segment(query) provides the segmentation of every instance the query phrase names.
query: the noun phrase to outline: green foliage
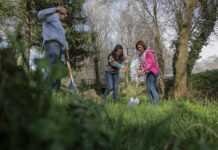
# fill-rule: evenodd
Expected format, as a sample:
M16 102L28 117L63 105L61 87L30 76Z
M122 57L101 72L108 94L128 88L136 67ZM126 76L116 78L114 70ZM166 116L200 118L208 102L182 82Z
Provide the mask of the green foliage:
M0 44L3 40L3 37L1 35L0 38Z
M15 6L13 1L0 0L0 9L1 7L0 12L0 16L1 16L0 23L2 20L1 19L6 19L6 17L12 17L10 16L15 15L14 10L16 6Z
M191 77L191 82L193 86L193 89L200 91L201 91L205 98L207 96L208 98L213 99L217 99L218 95L218 89L217 91L218 83L218 78L217 73L218 75L218 70L212 70L214 71L209 71L201 73L196 74Z
M209 149L216 149L217 144L216 142L217 140L212 133L208 131L208 125L216 134L217 128L216 124L217 110L216 111L217 105L214 105L207 107L202 106L199 102L193 102L185 101L177 103L170 101L162 101L160 106L153 106L141 103L138 107L129 107L119 102L115 104L113 103L106 103L105 110L107 115L103 115L104 120L109 127L114 126L118 139L114 138L122 145L121 149L161 149L165 147L170 147L176 149ZM199 124L199 126L196 125L194 129L194 124ZM212 118L208 117L212 115Z
M37 150L51 150L55 149L60 150L99 150L103 149L107 150L119 150L123 149L128 150L134 149L135 150L172 149L215 150L218 146L216 135L218 131L217 122L218 104L208 102L208 105L202 105L200 102L183 100L179 102L167 101L162 100L160 106L153 105L149 105L148 100L143 90L137 95L141 101L138 107L130 107L126 105L129 98L129 94L133 94L134 90L128 92L127 97L120 97L116 103L112 102L111 96L106 103L98 102L94 102L91 100L84 100L73 96L64 86L58 94L53 93L48 87L47 82L43 79L43 75L40 69L47 66L48 60L37 60L38 68L35 72L28 71L28 64L24 62L22 65L17 65L18 55L25 59L24 52L25 47L21 42L20 37L9 35L10 43L10 48L0 49L0 140L0 149L5 150L9 149L16 150ZM64 76L64 70L60 69L61 67L57 65L56 70L58 77ZM214 80L215 75L207 77Z
M218 1L216 0L199 0L198 5L195 10L198 12L196 17L191 21L193 22L192 29L190 35L190 39L189 44L190 49L188 58L187 67L187 77L188 75L187 81L189 85L189 83L192 70L197 59L199 59L199 55L201 51L203 46L207 44L208 38L213 31L214 31L214 27L217 19L216 15L218 6L217 8ZM180 33L181 23L183 18L182 15L183 17L182 11L183 13L184 5L181 9L176 11L177 31L177 35L181 34ZM173 41L173 44L175 51L173 59L173 71L175 77L176 72L175 65L178 59L178 41L179 35L177 39L178 40Z
M99 120L96 113L102 109L101 105L96 106L92 101L83 102L77 99L68 99L70 95L69 94L63 95L62 101L63 103L57 102L59 97L50 91L40 69L35 72L30 72L22 65L18 66L17 61L15 47L23 47L21 43L17 42L12 42L10 48L0 49L0 123L0 138L5 140L0 140L0 149L4 150L8 149L19 150L29 149L27 150L43 149L112 149L112 144L111 146L106 142L110 142L109 133L105 128L104 122ZM43 61L38 63L44 66Z
M177 41L173 41L173 45L175 46L175 51L173 57L173 64L172 62L173 72L174 78L175 78L176 74L176 64L178 60L179 53L178 46L178 40L180 39L177 39ZM174 80L175 80L175 79L174 79Z
M84 80L86 79L82 79L80 85L78 87L81 91L85 91L88 90L89 87L86 81Z
M18 24L22 24L20 35L20 39L28 45L28 49L25 50L25 56L28 61L29 55L29 51L31 47L41 47L42 43L42 35L41 37L42 29L42 23L38 20L37 13L41 10L47 8L61 6L65 7L68 11L68 15L66 19L63 23L63 25L66 31L66 37L69 44L69 49L70 56L71 66L75 68L80 67L80 62L88 56L88 52L83 48L88 42L90 38L90 34L78 29L78 27L82 27L86 21L84 17L83 17L81 13L84 0L72 0L74 1L68 0L31 0L7 1L1 0L0 3L1 8L0 13L1 19L0 17L0 22L7 22L7 18L13 21L12 25L15 26Z
M31 141L32 135L31 125L34 124L36 118L44 116L47 112L50 107L50 91L48 91L46 86L42 78L42 74L39 72L31 73L26 71L23 66L17 66L16 61L15 54L15 50L12 48L8 48L6 49L0 49L0 115L1 121L0 128L0 135L1 139L5 139L0 141L1 149L25 149L31 145L25 144Z
M215 99L217 100L218 94L217 90L218 84L218 80L217 73L218 75L218 70L211 70L213 71L208 71L196 74L191 75L190 81L190 85L192 85L192 90L197 91L199 92L197 96L198 98L202 98ZM166 80L166 96L169 97L173 91L174 86L174 82L172 81L175 79L170 78Z
M198 31L196 31L192 33L190 50L189 55L187 67L187 71L188 79L190 79L190 76L193 68L196 61L199 57L199 55L203 46L207 44L208 38L213 31L214 31L214 27L217 19L216 12L217 14L217 6L218 2L215 0L209 0L211 1L205 0L200 0L200 12L201 20L197 22L196 29Z
M218 130L217 123L218 103L204 105L196 101L190 101L184 100L177 103L172 101L161 101L161 106L150 105L147 98L143 92L138 94L141 101L138 107L131 107L127 106L127 100L130 96L120 97L116 103L112 102L111 97L104 103L74 98L66 88L62 88L59 94L52 93L48 88L43 78L41 71L31 72L16 64L15 52L13 48L0 49L0 139L0 150L12 149L15 150L33 150L38 149L49 150L53 149L64 150L72 149L79 150L102 150L100 149L117 150L124 149L128 150L135 149L133 150L174 149L189 149L216 150L217 146L217 141L216 134Z

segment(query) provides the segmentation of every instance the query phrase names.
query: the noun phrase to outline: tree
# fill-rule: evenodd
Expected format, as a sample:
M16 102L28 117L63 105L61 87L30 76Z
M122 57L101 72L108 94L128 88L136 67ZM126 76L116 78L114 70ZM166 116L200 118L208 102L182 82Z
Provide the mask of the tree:
M33 46L38 48L42 46L42 38L41 34L42 30L42 26L40 22L37 17L37 14L40 10L51 7L63 6L67 8L68 12L68 18L64 21L63 25L66 31L66 36L69 46L70 59L72 67L76 68L76 67L80 66L80 62L87 56L88 52L83 48L86 43L87 39L89 38L90 34L84 31L79 30L79 27L83 25L86 21L84 17L83 17L81 13L83 4L85 0L55 0L15 0L11 1L1 1L0 5L3 6L3 11L0 12L4 16L1 16L1 22L5 22L7 23L9 19L13 19L12 25L16 27L16 24L21 24L20 37L28 46L28 49L24 50L25 55L24 59L28 65L30 50Z
M101 11L103 11L103 9L101 5L96 1L87 1L85 7L84 5L84 10L87 20L87 24L89 27L90 28L91 40L89 44L90 45L89 50L90 48L91 57L93 60L94 64L95 76L95 80L96 88L99 89L100 89L101 82L100 79L99 60L100 58L102 38L101 39L102 30L104 29L105 25L103 24L102 17L103 14L96 13L96 12Z
M197 3L197 0L186 0L185 3L186 7L185 8L185 12L184 17L181 23L179 35L178 46L178 59L175 64L176 69L175 84L174 95L175 99L182 98L180 97L186 96L187 92L187 70L188 52L188 43L190 35L190 32L193 14L195 8Z
M160 68L160 79L159 77L160 85L160 89L161 94L160 94L163 99L165 96L165 89L164 74L165 66L163 56L163 44L161 40L161 34L159 22L160 22L158 11L158 5L161 5L161 1L158 1L158 2L155 0L152 1L148 0L136 0L142 4L142 8L145 13L147 13L146 17L149 18L151 18L151 21L154 26L153 35L154 33L154 39L157 55L158 64Z
M91 23L98 27L94 30L102 32L98 34L98 38L105 39L101 42L103 43L102 49L106 49L107 54L113 49L115 45L119 43L119 44L123 45L125 54L130 61L128 65L130 70L130 63L137 58L135 47L135 43L139 40L144 40L149 45L153 47L155 46L154 41L154 34L153 29L146 20L146 17L140 18L138 13L135 8L131 0L123 1L116 1L110 0L106 1L98 0L91 0L87 2L89 7L91 7L92 11L89 11L87 18L97 18ZM126 73L125 72L125 77L126 85L129 86L130 80L130 71ZM97 19L100 12L102 17L107 19ZM98 4L97 8L91 4ZM106 53L103 51L101 51L101 54ZM121 70L121 79L123 72ZM103 10L99 8L103 6ZM99 22L102 22L99 27ZM122 5L124 7L119 7ZM105 63L101 63L101 65L103 64ZM106 55L103 56L106 57Z
M133 43L135 43L136 37L137 35L135 31L136 30L137 22L135 17L133 13L131 13L133 8L130 7L130 4L128 4L128 6L125 10L121 10L121 11L118 17L119 19L116 23L119 32L118 36L118 40L124 47L124 52L126 56L129 61L129 62L127 65L128 71L125 72L125 81L126 87L130 87L130 81L131 79L130 74L131 70L130 66L132 61L135 59L134 55L134 51L135 47Z
M177 41L174 41L176 51L174 55L173 67L174 71L175 79L175 90L174 94L175 98L185 97L187 90L190 77L193 67L195 63L198 58L202 48L206 43L210 34L213 30L215 25L216 19L217 5L217 1L213 0L201 0L197 1L190 2L186 1L185 3L180 3L174 8L177 8L175 12L176 19L178 29L177 31L179 35ZM191 9L190 11L189 6ZM207 26L207 28L204 27Z
M191 44L189 54L187 66L187 71L188 83L195 63L198 58L203 46L207 44L208 38L213 31L214 31L214 27L216 22L217 16L216 17L217 7L218 1L214 0L199 0L199 18L195 22L195 26L191 34L192 34L190 41Z
M101 56L104 50L104 45L106 37L109 32L108 31L108 25L107 21L109 16L107 13L109 9L109 8L104 5L103 5L97 0L91 0L86 2L84 6L84 13L86 17L87 21L87 25L89 29L89 31L91 35L91 40L89 44L89 50L91 55L90 56L94 63L95 77L95 84L97 89L100 89L101 87L101 72L104 70L101 69L104 63L102 63ZM101 12L103 13L98 13Z

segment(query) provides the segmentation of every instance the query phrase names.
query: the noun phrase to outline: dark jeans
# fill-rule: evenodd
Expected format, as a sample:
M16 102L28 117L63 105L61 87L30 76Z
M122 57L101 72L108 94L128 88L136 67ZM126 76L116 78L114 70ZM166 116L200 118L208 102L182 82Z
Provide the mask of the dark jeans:
M119 72L117 73L112 73L105 71L105 73L107 84L107 88L104 93L103 98L103 100L106 100L107 95L113 90L113 98L115 102L117 97L118 91L119 76Z
M157 79L158 79L159 74L158 72L155 76L152 72L149 72L146 76L146 86L149 99L150 103L153 104L153 100L154 98L156 99L156 103L159 104L160 104L159 100L159 96L156 88Z
M45 55L49 60L50 64L46 79L49 83L49 87L54 87L57 94L60 88L61 82L61 80L59 79L54 79L53 76L55 76L51 74L51 70L53 69L56 64L61 64L61 58L62 46L58 43L54 41L50 41L52 42L49 42L44 45Z

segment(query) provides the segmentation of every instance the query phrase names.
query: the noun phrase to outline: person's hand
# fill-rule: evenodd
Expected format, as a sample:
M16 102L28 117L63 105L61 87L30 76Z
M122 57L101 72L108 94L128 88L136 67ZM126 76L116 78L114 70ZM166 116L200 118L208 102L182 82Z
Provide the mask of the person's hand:
M140 70L138 75L141 76L145 73L144 72L142 69L141 72Z
M138 66L136 70L137 73L139 73L140 66Z
M61 21L63 21L67 16L67 12L66 8L59 6L57 8L56 6L56 11L58 16L59 16Z
M58 6L57 8L56 6L56 11L62 13L66 13L67 12L66 8L62 7L63 6Z
M68 51L69 49L68 42L66 40L65 43L63 47L64 52L65 51Z
M128 64L126 63L129 63L129 61L130 60L126 59L125 58L124 63Z
M124 66L122 66L121 69L125 71L128 71L128 68Z

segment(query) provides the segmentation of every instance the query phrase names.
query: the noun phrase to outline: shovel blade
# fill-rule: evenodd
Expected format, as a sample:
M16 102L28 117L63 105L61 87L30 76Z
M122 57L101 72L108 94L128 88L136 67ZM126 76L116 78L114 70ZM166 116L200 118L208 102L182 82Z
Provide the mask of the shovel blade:
M128 103L129 106L137 106L139 103L139 99L137 98L130 98L129 102Z
M76 93L77 95L79 93L78 89L77 89L72 80L70 80L69 87L71 87L72 91Z

